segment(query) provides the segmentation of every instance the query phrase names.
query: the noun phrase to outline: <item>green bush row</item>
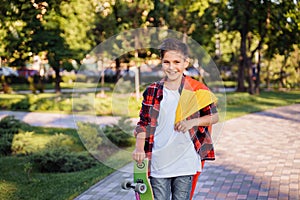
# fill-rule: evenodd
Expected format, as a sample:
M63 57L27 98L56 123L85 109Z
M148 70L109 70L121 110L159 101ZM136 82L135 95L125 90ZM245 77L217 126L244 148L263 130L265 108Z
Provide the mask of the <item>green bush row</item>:
M42 172L70 172L82 170L95 166L98 163L86 152L78 152L74 151L75 141L71 136L60 133L51 136L51 138L47 137L43 140L47 139L44 145L39 145L35 141L38 137L38 135L31 131L28 131L31 126L17 119L13 116L7 116L0 120L0 156L18 155L22 155L29 156L30 160L34 165L38 169Z
M105 128L101 129L98 125L89 123L78 123L78 132L82 140L86 147L87 148L92 151L97 151L102 146L110 146L112 142L115 145L120 148L132 146L135 142L135 140L132 133L133 133L133 127L130 122L128 118L124 117L119 120L117 124L110 126L106 126Z
M96 161L91 155L86 152L80 152L82 153L74 152L70 152L68 149L60 147L62 148L52 148L46 149L43 151L39 153L32 154L30 157L31 162L33 162L35 167L41 172L51 173L52 172L71 172L84 170L92 167L98 164L97 163Z
M0 155L5 156L11 155L28 156L32 165L41 172L73 172L87 169L96 165L98 161L81 148L80 150L76 146L78 142L73 136L60 133L56 133L55 135L41 134L42 133L36 134L31 126L21 121L14 118L14 116L7 116L0 121ZM102 129L97 124L83 123L79 124L78 133L84 145L92 154L97 152L97 157L100 156L102 160L114 154L118 148L124 148L132 146L135 142L132 133L132 127L127 118L122 118L117 125L109 126Z
M78 112L87 113L96 111L97 115L111 115L112 113L111 98L96 98L95 100L94 94L80 95L76 96L76 95L72 96L72 94L64 94L60 95L52 94L42 94L34 95L36 94L20 95L10 95L6 94L6 96L0 96L0 109L6 110L21 111L64 111L70 113L73 111ZM91 103L93 100L96 102ZM138 113L138 111L135 112Z
M13 110L26 110L33 111L37 110L42 111L54 110L65 111L71 111L72 109L72 107L70 103L65 101L67 101L68 100L63 100L60 98L42 98L37 100L33 102L29 99L31 98L26 98L12 104L10 109Z

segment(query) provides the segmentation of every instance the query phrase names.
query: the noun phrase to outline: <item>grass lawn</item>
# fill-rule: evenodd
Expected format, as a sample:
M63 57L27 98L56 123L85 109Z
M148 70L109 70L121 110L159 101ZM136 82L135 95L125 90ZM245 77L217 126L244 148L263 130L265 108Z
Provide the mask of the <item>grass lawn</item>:
M251 95L247 93L227 93L226 96L226 120L241 116L247 114L256 112L273 108L281 106L284 106L292 104L300 103L300 91L281 92L271 91L265 91L258 95Z
M12 87L13 91L17 92L18 91L26 90L30 90L29 88L29 84L11 84L10 87ZM77 82L76 83L76 88L93 88L97 87L97 84L93 83L89 83ZM60 85L61 89L73 89L75 84L75 83L69 83L61 82ZM48 83L44 84L44 89L54 89L55 87L55 83ZM105 83L104 87L112 87L112 84L108 83Z
M1 171L0 176L0 200L18 200L22 199L31 200L57 199L64 200L71 200L86 190L91 186L107 176L115 170L97 161L97 165L85 170L75 172L63 173L41 173L37 168L33 167L29 177L25 170L27 165L30 161L28 156L21 155L21 151L13 155L0 157L0 167ZM86 151L80 140L76 130L72 129L36 127L32 127L21 131L33 132L34 134L23 139L23 143L26 144L24 148L28 147L35 152L42 150L47 142L56 137L58 133L68 138L66 146L74 152L82 152ZM128 160L124 161L124 155L117 155L118 157L123 158L123 161L128 163ZM69 142L71 137L73 142ZM15 139L13 141L12 147L14 145Z
M71 200L86 190L91 186L114 171L114 170L101 164L87 170L69 173L45 173L33 172L32 174L31 181L29 181L25 172L24 171L24 165L28 162L25 157L10 156L0 158L0 166L1 170L0 181L0 199L15 200L23 199L30 200L57 199Z

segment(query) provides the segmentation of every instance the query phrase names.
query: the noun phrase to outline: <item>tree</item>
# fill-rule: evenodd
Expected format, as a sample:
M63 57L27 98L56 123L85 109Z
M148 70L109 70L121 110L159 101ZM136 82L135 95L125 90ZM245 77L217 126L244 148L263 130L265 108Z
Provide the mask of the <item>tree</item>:
M292 59L293 52L298 50L296 44L300 44L299 34L300 30L300 20L299 15L300 1L284 1L277 4L272 4L272 15L270 15L270 19L271 27L269 31L269 36L266 41L267 47L265 51L265 55L266 59L270 60L277 55L284 57L281 61L281 66L278 73L279 75L278 80L282 88L286 86L284 79L290 74L286 71L292 71L287 68L294 67L298 67L297 61L292 65L288 64L288 59Z
M64 38L61 36L63 32L61 25L62 12L61 11L61 4L65 1L48 0L48 2L42 2L35 5L37 3L33 3L33 7L40 11L34 20L35 24L30 24L29 28L32 34L30 38L30 42L26 45L31 48L33 52L37 53L40 52L47 52L47 57L49 61L50 67L51 65L55 72L55 89L56 93L60 93L61 90L60 85L60 67L63 60L68 58L72 55L71 51L66 43Z
M76 0L72 1L65 1L60 4L60 10L61 14L58 18L59 23L59 27L61 30L61 37L64 38L65 42L70 50L73 59L80 60L84 58L85 54L93 48L97 43L99 36L92 30L95 30L95 24L94 26L96 16L101 13L98 12L99 8L97 7L100 6L96 1L90 0ZM103 19L102 23L105 21Z
M2 5L2 11L4 15L2 16L3 24L3 29L8 33L2 32L5 36L3 39L5 46L4 48L9 58L10 65L21 67L25 66L25 63L30 60L31 55L40 53L41 52L47 52L49 63L55 71L56 75L56 92L60 92L60 74L59 76L60 68L60 62L74 55L75 48L71 49L66 41L67 37L63 37L65 32L62 21L65 16L62 12L62 8L68 0L60 1L56 0L34 1L36 0L28 1L22 1L12 0Z
M126 0L112 2L103 0L105 1L98 0L98 3L102 2L102 6L98 9L99 16L98 14L95 21L95 27L94 32L99 37L95 37L96 41L98 44L113 35L117 34L121 31L125 31L131 29L135 29L147 26L147 16L149 12L153 7L153 2L148 0L130 1ZM139 49L138 35L137 34L133 40L135 48L136 47L134 52L128 52L128 54L122 57L130 56L134 57L136 60L139 56L139 54L142 50ZM116 64L117 76L118 78L119 76L121 61L118 56L115 60ZM118 43L117 48L126 48L123 43L122 38ZM136 33L139 34L139 32Z
M291 28L289 24L288 15L289 12L295 13L295 9L291 8L296 6L292 0L286 1L280 1L264 0L260 1L250 0L230 0L228 1L223 1L218 4L219 8L219 16L222 20L224 24L224 29L228 31L238 31L241 37L239 65L238 72L238 84L237 91L245 91L246 89L244 82L247 78L249 87L248 88L249 93L253 94L259 90L259 80L261 52L263 45L272 40L273 45L281 43L283 37L274 37L274 32L290 33L295 32L287 30ZM290 38L286 38L286 43L283 45L285 49L290 49L291 45L297 43L293 37L296 36L292 34ZM257 52L259 56L256 65L256 73L253 75L253 67L254 57ZM273 55L272 50L268 54ZM275 49L269 45L270 49ZM254 86L254 80L256 80L256 84Z
M3 21L2 26L6 33L2 39L5 46L4 48L6 53L5 54L9 59L10 65L17 66L24 66L26 60L28 60L30 49L26 44L28 43L31 33L32 33L28 26L31 22L35 20L35 16L37 16L37 11L34 9L32 9L32 5L29 1L21 2L14 0L1 4L2 10L1 20Z

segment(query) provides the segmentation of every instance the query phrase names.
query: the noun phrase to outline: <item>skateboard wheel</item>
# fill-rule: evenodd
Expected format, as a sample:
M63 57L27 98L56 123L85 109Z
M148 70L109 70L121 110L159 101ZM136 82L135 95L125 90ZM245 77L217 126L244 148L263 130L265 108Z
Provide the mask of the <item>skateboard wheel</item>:
M137 183L135 187L135 191L141 194L144 194L147 190L147 186L145 184L141 183Z
M131 188L132 182L128 180L124 181L121 185L122 189L129 190Z

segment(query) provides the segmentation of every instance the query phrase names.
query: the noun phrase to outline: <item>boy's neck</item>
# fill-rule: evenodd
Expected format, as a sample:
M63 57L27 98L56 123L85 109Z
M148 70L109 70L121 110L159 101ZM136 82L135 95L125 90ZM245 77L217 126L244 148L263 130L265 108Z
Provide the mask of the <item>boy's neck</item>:
M180 87L182 79L182 75L181 78L174 80L168 80L170 79L166 78L164 85L167 89L174 90L176 90Z

